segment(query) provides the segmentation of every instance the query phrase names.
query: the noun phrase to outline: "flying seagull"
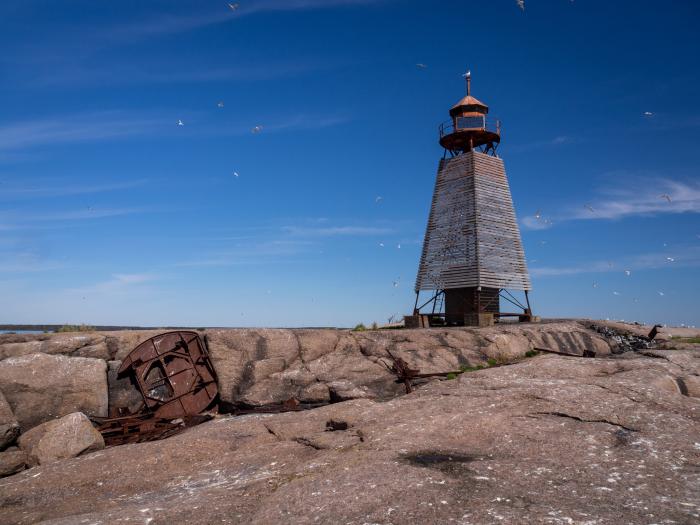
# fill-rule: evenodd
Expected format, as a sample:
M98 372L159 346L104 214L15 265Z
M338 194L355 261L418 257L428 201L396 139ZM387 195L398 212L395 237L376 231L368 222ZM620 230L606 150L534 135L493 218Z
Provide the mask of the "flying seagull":
M253 128L252 128L251 132L254 134L257 134L261 132L263 128L263 126L262 125L258 125Z
M182 120L178 119L177 125L180 126L184 126L184 122Z
M525 10L525 1L523 0L516 0L516 3L519 8L523 11Z
M644 116L649 117L653 116L653 113L649 111L645 111L643 114Z
M585 208L591 212L591 213L595 213L595 212L594 208L590 205L589 204L585 204L584 207Z
M239 3L228 3L228 7L233 11L236 11L239 7Z
M427 69L428 66L425 64L421 63L417 63L416 66L419 69Z
M668 194L663 194L658 197L665 199L666 199L668 203L671 203L672 199L671 198Z

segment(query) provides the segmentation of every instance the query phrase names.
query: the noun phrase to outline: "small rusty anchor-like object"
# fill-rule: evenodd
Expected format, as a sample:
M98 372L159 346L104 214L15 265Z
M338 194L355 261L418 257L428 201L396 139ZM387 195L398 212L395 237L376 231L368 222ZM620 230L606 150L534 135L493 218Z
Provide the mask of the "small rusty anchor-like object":
M402 358L394 356L387 348L387 353L391 358L393 362L393 366L387 368L398 377L397 378L396 383L403 383L407 393L411 393L413 391L413 387L411 381L420 374L419 370L410 368L406 362Z

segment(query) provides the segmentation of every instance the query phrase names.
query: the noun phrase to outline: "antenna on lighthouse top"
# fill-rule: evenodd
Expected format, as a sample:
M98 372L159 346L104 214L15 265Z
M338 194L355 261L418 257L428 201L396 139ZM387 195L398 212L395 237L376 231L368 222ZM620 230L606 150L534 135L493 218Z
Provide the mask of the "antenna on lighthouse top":
M465 77L466 82L467 96L470 96L471 77L471 73L470 70L467 70L465 74L463 74L464 79Z

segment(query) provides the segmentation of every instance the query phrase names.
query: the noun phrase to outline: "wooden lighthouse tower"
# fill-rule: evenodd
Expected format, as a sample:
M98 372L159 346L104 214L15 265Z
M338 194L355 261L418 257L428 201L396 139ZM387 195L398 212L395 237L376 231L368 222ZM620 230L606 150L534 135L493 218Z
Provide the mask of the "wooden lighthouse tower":
M445 153L439 164L430 213L415 287L416 299L413 315L406 317L406 326L466 325L479 326L489 325L508 316L515 316L521 321L530 321L532 317L528 294L531 287L520 236L503 162L495 153L501 138L501 122L488 115L489 107L471 95L471 74L465 74L467 95L450 109L450 120L439 127L440 143ZM518 312L501 312L501 299L517 307ZM425 303L419 304L421 291L430 291L430 297ZM524 305L511 291L524 292Z

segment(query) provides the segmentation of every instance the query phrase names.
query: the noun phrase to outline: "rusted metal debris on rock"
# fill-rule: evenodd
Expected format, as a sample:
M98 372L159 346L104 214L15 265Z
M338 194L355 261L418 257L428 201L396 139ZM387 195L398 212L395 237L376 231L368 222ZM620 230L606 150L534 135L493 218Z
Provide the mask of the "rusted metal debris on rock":
M389 370L397 376L396 383L403 383L407 393L411 393L413 390L413 386L412 381L418 379L424 379L436 377L444 377L461 374L463 370L445 372L421 373L419 370L410 368L407 362L400 357L395 356L387 349L386 351L394 364L390 367L386 365Z
M107 445L112 445L154 440L172 435L187 427L201 422L211 416L200 416L201 412L213 406L218 398L218 390L215 371L210 361L206 345L195 331L172 331L155 336L138 345L124 360L118 372L119 377L129 376L143 397L144 405L141 411L134 414L120 408L116 417L95 419Z

